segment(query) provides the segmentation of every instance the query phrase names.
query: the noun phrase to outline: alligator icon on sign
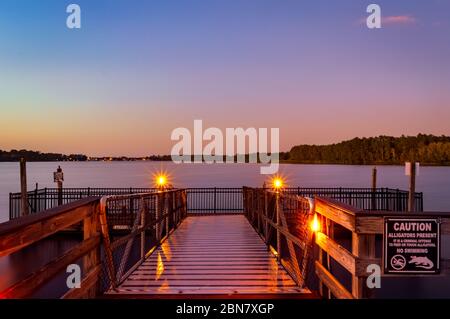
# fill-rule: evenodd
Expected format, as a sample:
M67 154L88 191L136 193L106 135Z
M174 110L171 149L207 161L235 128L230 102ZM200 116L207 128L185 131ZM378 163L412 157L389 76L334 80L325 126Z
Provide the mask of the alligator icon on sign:
M411 256L411 258L409 262L407 263L412 264L413 264L418 268L428 269L432 269L434 267L434 263L431 260L424 256L424 257Z
M404 256L400 255L396 255L392 257L390 263L391 261L391 266L396 270L402 270L406 265L406 260Z

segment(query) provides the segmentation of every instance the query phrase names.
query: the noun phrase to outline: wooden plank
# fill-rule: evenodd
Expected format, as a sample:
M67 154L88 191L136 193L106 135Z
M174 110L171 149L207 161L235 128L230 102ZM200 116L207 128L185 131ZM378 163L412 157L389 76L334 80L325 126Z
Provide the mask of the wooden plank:
M227 298L223 299L228 299L235 295L252 294L296 294L294 295L310 294L309 290L296 287L282 287L284 288L262 286L258 287L223 287L219 286L215 287L199 287L181 286L176 288L170 287L164 287L158 290L151 288L143 289L140 287L130 287L124 288L120 287L116 292L112 291L108 292L108 295L124 295L128 294L139 295L143 294L148 295L157 294L155 295L166 294L171 294L184 296L192 294L201 294L208 295L208 299L212 297L209 295L221 295Z
M224 265L220 264L214 265L195 265L197 264L189 265L174 265L170 263L164 265L164 271L176 271L197 270L208 271L229 269L230 270L237 270L241 271L248 270L257 270L272 271L272 272L276 271L272 264L262 265L250 265L246 264L242 265ZM140 266L135 272L144 271L152 271L158 268L155 264L152 266Z
M326 200L322 198L316 198L315 203L315 210L317 213L322 215L340 225L351 231L356 231L355 218L355 212L351 211L346 205L342 204L333 203L328 199Z
M118 288L118 292L109 291L113 294L129 294L144 295L165 293L170 294L181 294L188 293L197 294L208 293L215 294L268 293L284 292L295 293L306 292L306 290L296 290L296 283L269 251L243 215L228 216L190 217L183 222L176 231L135 270L127 278Z
M384 224L383 217L370 216L364 217L366 216L357 216L356 219L356 227L355 231L360 234L383 234L384 228Z
M225 287L240 287L265 286L296 287L297 285L292 279L288 280L258 279L254 280L246 279L230 280L232 279L220 280L210 280L188 279L183 280L179 279L172 280L171 278L169 285L172 287L183 286L188 286L199 287L197 286L208 287L218 286ZM127 280L119 286L123 288L131 286L150 287L160 287L165 283L158 280L149 279L151 280Z
M194 276L199 275L245 275L249 274L254 275L267 275L267 273L270 269L268 268L254 269L250 267L246 269L238 268L240 269L231 269L227 268L211 269L178 269L174 268L170 269L164 269L163 275L167 276L178 275L190 275ZM152 273L147 270L136 270L131 276L138 275L147 275ZM281 272L279 273L275 273L275 276L281 276L286 275ZM156 267L153 271L157 271Z
M11 254L38 241L67 228L72 225L78 223L87 217L92 213L94 205L97 200L90 199L82 200L53 209L46 212L21 218L17 221L6 222L0 225L0 257Z
M39 287L55 276L57 274L64 269L70 264L82 257L87 253L96 248L97 248L100 242L100 237L99 235L86 240L76 246L63 255L47 264L37 271L33 273L23 280L22 280L0 293L4 298L23 298L30 295Z
M317 261L316 260L315 265L316 274L322 282L324 284L325 284L334 296L339 299L353 299L354 297L336 278Z

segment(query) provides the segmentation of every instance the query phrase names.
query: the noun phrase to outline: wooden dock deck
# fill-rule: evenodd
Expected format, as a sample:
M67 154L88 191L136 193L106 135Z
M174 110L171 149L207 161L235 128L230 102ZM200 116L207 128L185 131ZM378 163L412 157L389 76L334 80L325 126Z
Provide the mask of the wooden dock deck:
M299 288L294 281L281 265L273 254L268 251L265 244L243 215L221 216L188 217L175 232L120 285L117 290L108 292L109 296L132 297L133 295L140 298L144 296L169 295L203 295L242 296L247 295L258 296L269 295L273 297L277 295L295 297L306 297L311 294L309 290Z

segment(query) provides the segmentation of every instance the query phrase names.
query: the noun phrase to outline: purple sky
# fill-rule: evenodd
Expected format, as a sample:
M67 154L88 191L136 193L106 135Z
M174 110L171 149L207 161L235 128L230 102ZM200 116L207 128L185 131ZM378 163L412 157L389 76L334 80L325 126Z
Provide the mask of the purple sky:
M331 143L359 136L393 135L425 133L450 134L450 1L375 1L382 7L383 25L382 30L370 30L365 26L366 8L372 1L301 1L257 0L235 1L218 0L150 1L76 1L82 8L82 30L68 30L65 25L67 2L54 0L43 1L1 0L0 8L0 149L25 148L34 150L95 155L122 155L137 156L169 152L174 143L170 139L171 131L178 126L192 128L194 119L202 119L207 127L280 127L281 150L303 143Z

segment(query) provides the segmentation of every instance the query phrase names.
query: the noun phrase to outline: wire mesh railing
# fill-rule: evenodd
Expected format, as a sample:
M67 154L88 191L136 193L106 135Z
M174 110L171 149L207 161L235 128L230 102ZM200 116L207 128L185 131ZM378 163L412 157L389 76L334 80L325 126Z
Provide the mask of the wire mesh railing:
M100 218L103 238L101 287L101 291L105 292L116 289L156 248L178 227L187 214L186 205L186 190L169 190L168 191L138 194L105 196L101 199ZM118 228L121 232L117 232Z
M263 189L247 188L243 188L244 204L244 213L252 226L264 240L267 246L272 250L286 270L287 270L300 287L304 287L306 283L308 269L311 265L312 242L313 234L310 227L309 227L313 212L311 203L307 198L287 193L276 192Z

